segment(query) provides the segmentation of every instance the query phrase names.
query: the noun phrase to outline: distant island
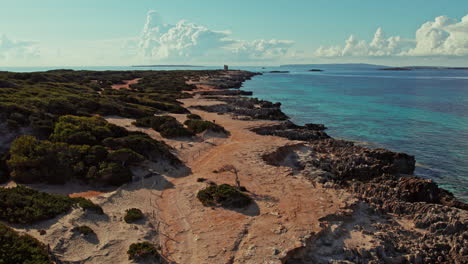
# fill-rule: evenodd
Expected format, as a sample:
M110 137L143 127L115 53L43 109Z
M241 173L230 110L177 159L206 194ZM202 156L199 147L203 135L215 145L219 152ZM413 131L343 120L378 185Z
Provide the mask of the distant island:
M202 67L204 66L188 65L133 65L130 67Z
M289 73L289 71L270 71L267 73Z
M324 70L318 69L311 69L308 71L313 72L321 72Z
M360 63L345 63L343 64L294 64L280 65L280 67L301 67L301 68L305 67L313 69L322 69L333 68L354 69L371 69L386 68L390 66L383 65L379 65Z

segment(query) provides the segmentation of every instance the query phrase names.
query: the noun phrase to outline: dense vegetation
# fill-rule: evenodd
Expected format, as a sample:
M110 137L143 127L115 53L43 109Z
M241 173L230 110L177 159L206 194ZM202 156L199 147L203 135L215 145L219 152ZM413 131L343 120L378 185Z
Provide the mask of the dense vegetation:
M160 256L157 250L151 243L147 242L141 242L139 243L135 243L131 244L128 251L127 252L128 255L130 260L134 260L138 261L152 259L156 260L156 259L160 257Z
M34 238L30 236L25 234L21 235L16 232L12 229L0 223L0 264L11 264L15 263L22 264L48 264L52 263L49 257L46 246Z
M186 84L187 78L196 79L203 75L214 75L216 71L91 71L54 70L45 72L25 73L0 72L0 128L5 134L0 140L0 182L6 181L10 175L20 182L35 182L62 183L72 178L93 182L118 185L131 180L129 165L142 160L141 156L149 160L169 159L174 165L181 162L170 153L168 146L147 136L136 133L129 133L124 129L108 123L97 115L115 115L136 118L152 116L166 112L177 113L189 113L176 99L190 95L182 93L183 90L190 90L195 86ZM187 136L192 134L179 123L175 126L166 126L161 134L168 137ZM141 78L137 84L131 85L130 89L113 90L111 86L136 78ZM25 133L34 137L20 137L13 145L12 151L5 152L14 138ZM31 147L26 147L31 142Z
M59 116L67 114L85 116L94 114L109 115L117 115L129 117L141 117L164 111L179 113L188 112L175 100L181 96L181 90L191 90L192 86L185 84L185 76L191 76L199 73L189 71L185 72L177 71L109 71L105 72L89 71L56 70L47 72L25 73L0 72L0 111L2 115L1 119L6 120L11 128L31 125L35 128L51 131L54 123ZM127 79L142 78L138 84L133 85L131 90L122 89L118 90L111 89L111 85L120 83Z
M70 210L76 204L86 210L90 210L95 212L102 213L102 209L90 201L83 198L71 198L66 196L44 193L22 186L18 186L13 188L0 188L0 220L2 220L10 223L27 224L39 221L53 218Z
M161 136L168 138L179 137L189 137L195 135L190 131L188 130L179 122L175 118L171 116L164 115L162 116L154 116L146 117L138 119L134 122L135 125L141 127L150 127L156 131L160 132Z
M53 131L48 140L40 140L33 136L20 136L11 145L9 158L6 162L10 170L10 175L15 181L23 183L45 182L55 184L62 184L71 179L77 179L85 182L118 185L131 181L132 177L129 166L142 161L146 158L152 160L167 159L177 163L177 158L171 154L168 148L164 143L156 141L145 134L137 133L130 133L123 128L109 123L101 117L81 117L66 115L60 117L56 123Z
M203 189L198 192L197 197L205 206L215 206L219 205L224 207L228 207L241 208L246 206L250 204L252 200L249 196L230 185L226 184L222 184L220 185L211 185Z
M126 210L126 214L124 218L124 221L127 223L133 223L141 219L143 219L144 216L141 210L136 208L133 208Z
M188 119L183 123L189 128L187 129L196 134L203 132L208 130L214 132L228 134L228 132L221 126L212 122L203 120Z

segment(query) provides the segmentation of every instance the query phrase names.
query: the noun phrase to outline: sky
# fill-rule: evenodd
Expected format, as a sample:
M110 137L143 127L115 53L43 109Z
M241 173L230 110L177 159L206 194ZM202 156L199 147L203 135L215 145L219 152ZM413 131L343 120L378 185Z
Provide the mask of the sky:
M365 0L297 0L293 1L277 0L240 0L234 1L192 0L122 0L79 0L0 0L0 66L116 66L150 64L241 65L276 65L296 63L371 63L397 66L412 65L468 66L468 0L399 0L387 1Z

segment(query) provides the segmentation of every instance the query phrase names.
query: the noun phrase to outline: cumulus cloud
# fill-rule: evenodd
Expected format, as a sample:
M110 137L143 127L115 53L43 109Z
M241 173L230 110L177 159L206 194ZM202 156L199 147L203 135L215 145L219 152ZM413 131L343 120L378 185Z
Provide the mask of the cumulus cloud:
M347 56L370 57L399 56L468 56L468 14L459 21L443 16L437 17L434 21L430 21L423 24L416 32L415 39L404 39L399 36L386 37L382 28L378 28L370 42L363 40L358 40L353 34L347 39L344 46L321 47L315 51L315 56L326 57L338 57Z
M227 31L216 31L183 20L174 25L164 24L160 15L155 11L148 11L147 18L138 45L138 51L141 56L157 60L166 61L175 61L196 59L202 57L206 60L210 58L217 59L238 59L273 60L285 55L292 44L292 41L278 40L259 40L249 41L237 40L230 38L231 32Z
M436 55L457 56L463 56L468 55L468 14L462 18L460 22L445 16L438 16L435 20L424 23L416 32L416 47L408 51L407 55L426 56Z
M25 41L13 40L9 38L3 34L0 38L0 59L7 59L5 60L14 59L28 59L35 58L39 57L39 51L37 47L35 42L29 41Z
M321 47L315 51L315 55L325 57L352 56L357 56L361 57L370 56L392 56L400 53L412 45L413 41L404 39L398 36L386 37L382 28L378 28L374 35L373 39L369 42L363 40L359 40L352 34L346 41L344 46Z
M290 49L295 42L288 40L262 40L246 41L237 41L236 44L232 45L229 49L232 53L240 59L261 60L271 60L282 57L286 56L290 51Z

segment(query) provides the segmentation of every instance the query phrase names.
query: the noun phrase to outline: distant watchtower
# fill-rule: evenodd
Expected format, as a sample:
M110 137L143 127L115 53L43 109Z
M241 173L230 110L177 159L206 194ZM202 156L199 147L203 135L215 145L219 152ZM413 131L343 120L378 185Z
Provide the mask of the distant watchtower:
M224 65L224 70L227 71L228 71L228 65Z

